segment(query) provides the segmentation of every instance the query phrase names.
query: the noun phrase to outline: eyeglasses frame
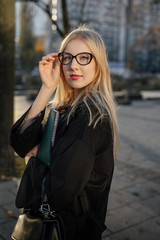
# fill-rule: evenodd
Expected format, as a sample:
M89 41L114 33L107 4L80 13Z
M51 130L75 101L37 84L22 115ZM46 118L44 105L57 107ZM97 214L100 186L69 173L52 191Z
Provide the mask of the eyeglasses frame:
M65 52L62 52L58 53L58 58L61 64L66 65L72 64L71 63L73 60L75 58L78 64L84 66L89 64L92 60L94 56L93 54L86 52L82 52L75 55L70 54L72 53ZM90 61L86 64L82 64L78 62L77 58L76 57L80 54L89 54L91 58L90 57ZM60 55L65 54L63 53L68 54L72 56L72 58L70 62L66 64L62 63L60 59Z

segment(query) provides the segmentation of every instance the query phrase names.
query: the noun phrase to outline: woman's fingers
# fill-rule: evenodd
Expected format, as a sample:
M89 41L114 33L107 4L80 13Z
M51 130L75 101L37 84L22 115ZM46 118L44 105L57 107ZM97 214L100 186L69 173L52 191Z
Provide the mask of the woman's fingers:
M52 61L54 61L58 56L58 54L56 53L54 54L50 54L46 56L43 56L42 58L42 62L44 60L45 61L49 61L47 62Z
M58 55L57 53L53 53L46 56L42 57L42 59L39 63L39 70L42 83L48 88L51 89L55 89L58 83L60 75L60 64L58 59Z
M48 65L50 63L47 61L43 60L38 63L41 65Z
M48 61L46 62L54 61L56 59L53 57L42 57L42 61Z
M42 57L42 60L38 63L42 66L43 65L44 66L52 64L54 68L56 64L57 59L58 61L57 54L49 54L49 55Z
M38 145L35 146L26 154L25 159L25 163L27 164L31 156L32 158L32 156L36 157L38 150Z

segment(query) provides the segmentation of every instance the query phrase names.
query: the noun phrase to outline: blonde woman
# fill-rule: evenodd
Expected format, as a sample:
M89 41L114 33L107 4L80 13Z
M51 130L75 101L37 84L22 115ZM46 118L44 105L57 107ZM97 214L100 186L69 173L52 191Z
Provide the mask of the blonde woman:
M81 26L70 33L62 42L59 53L50 54L42 58L39 64L39 69L42 82L42 86L33 104L30 108L14 125L11 132L11 144L16 152L21 156L26 158L27 166L29 165L33 173L31 182L35 182L27 194L22 189L21 193L24 197L17 202L17 206L37 210L40 206L40 195L43 176L47 168L37 159L32 157L36 157L38 146L42 136L42 125L46 122L47 114L50 108L55 108L60 112L60 116L55 141L55 145L51 153L52 162L45 181L45 190L47 194L48 200L52 208L57 211L63 220L65 229L66 240L100 240L102 233L105 229L105 219L109 194L114 167L114 160L116 155L117 143L117 123L109 70L105 47L102 39L97 32L88 28L85 26ZM49 100L55 91L54 99L48 104Z

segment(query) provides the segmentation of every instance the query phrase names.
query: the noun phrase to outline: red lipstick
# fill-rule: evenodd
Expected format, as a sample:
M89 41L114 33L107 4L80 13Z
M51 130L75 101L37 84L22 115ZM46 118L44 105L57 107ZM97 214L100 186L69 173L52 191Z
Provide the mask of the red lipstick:
M82 75L73 74L69 76L73 79L71 80L78 80L81 76Z

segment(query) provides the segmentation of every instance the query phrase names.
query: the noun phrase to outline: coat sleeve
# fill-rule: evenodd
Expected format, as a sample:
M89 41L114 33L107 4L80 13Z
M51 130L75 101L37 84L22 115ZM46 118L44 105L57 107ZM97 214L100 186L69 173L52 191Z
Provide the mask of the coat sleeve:
M19 156L23 157L36 145L40 142L42 133L42 121L44 117L44 114L45 110L43 110L29 126L21 133L19 131L20 127L24 120L27 115L30 108L22 115L23 116L19 119L18 119L16 123L12 126L10 136L10 145L12 146L14 150Z
M110 175L112 174L114 161L113 158L113 150L112 137L110 125L108 119L105 119L102 124L100 120L94 129L92 125L88 127L88 120L85 115L79 114L77 118L71 121L63 137L56 146L52 154L53 162L51 166L50 171L47 176L45 183L45 187L49 200L57 211L59 209L64 209L71 204L75 196L89 183L91 176L95 170L98 174L105 176L108 180ZM100 184L99 182L95 180L96 184Z

